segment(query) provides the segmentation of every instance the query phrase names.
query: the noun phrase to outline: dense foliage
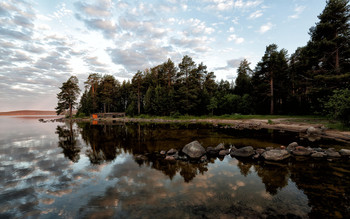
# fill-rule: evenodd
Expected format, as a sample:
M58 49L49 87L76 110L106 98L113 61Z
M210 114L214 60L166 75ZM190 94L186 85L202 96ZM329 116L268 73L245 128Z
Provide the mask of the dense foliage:
M72 117L72 110L77 103L77 99L79 95L80 91L80 89L78 85L78 81L77 77L73 76L72 76L65 82L64 82L60 88L61 92L57 94L58 102L56 109L55 107L56 110L57 116L66 110L69 110L69 116Z
M350 17L349 0L328 0L325 8L322 13L318 16L319 20L314 27L310 27L310 40L304 47L300 47L289 57L285 49L279 50L276 44L268 45L262 59L252 71L247 60L242 61L237 71L237 77L235 83L226 81L215 81L215 73L207 71L207 66L202 63L197 64L188 56L184 56L181 62L177 65L170 59L160 65L136 73L131 81L120 82L110 75L90 74L86 82L86 89L80 100L79 112L88 115L94 112L125 112L129 115L147 114L152 115L174 115L185 114L196 115L213 114L217 115L238 113L245 114L257 113L262 114L304 114L321 113L328 109L327 114L331 113L331 106L335 107L339 95L344 96L350 81L350 33L349 23ZM333 94L333 90L343 90L338 92ZM341 108L348 109L348 105Z

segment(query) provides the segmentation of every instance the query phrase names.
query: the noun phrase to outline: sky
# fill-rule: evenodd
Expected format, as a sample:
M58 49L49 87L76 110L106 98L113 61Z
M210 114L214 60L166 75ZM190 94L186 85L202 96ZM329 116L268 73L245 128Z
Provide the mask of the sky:
M0 5L0 112L15 110L54 110L57 104L56 94L60 92L59 87L72 75L77 76L82 90L84 89L84 83L90 73L110 74L120 81L131 79L134 73L163 63L169 58L178 65L184 55L188 55L198 64L202 62L216 75L216 80L235 80L240 61L245 58L251 63L250 67L254 69L257 62L261 60L267 46L273 43L277 44L279 49L287 49L290 56L298 47L304 46L310 38L308 34L309 28L314 26L326 4L326 0L150 0L146 1L126 0L1 0Z

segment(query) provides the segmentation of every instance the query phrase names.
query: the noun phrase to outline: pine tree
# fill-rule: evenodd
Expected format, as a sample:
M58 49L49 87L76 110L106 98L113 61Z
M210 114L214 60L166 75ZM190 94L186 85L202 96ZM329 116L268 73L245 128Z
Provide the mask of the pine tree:
M286 77L287 71L287 51L283 49L279 51L276 49L278 48L276 44L272 44L268 46L267 45L265 53L261 61L257 65L255 72L252 79L256 92L255 97L260 102L266 100L266 97L269 97L270 101L270 114L275 114L275 100L278 99L281 103L281 95L277 96L275 91L282 92L285 87L283 87L284 82L289 78Z
M234 88L235 93L242 96L245 94L250 94L252 90L251 82L251 78L250 77L252 73L252 71L249 66L251 64L245 59L242 61L241 61L240 65L237 71L238 74L235 83L235 90Z
M321 14L317 17L321 20L315 26L310 29L311 40L318 50L319 54L319 61L322 67L326 70L333 70L338 73L343 70L345 66L349 66L349 59L350 28L349 30L350 24L349 22L350 18L350 11L349 0L328 0L325 8Z
M60 88L61 92L57 94L58 102L58 106L57 104L56 111L57 115L61 114L63 112L68 109L69 109L69 115L71 119L72 117L72 111L74 107L77 103L76 101L79 95L80 91L80 89L78 85L78 79L76 76L72 76L65 82L64 82Z

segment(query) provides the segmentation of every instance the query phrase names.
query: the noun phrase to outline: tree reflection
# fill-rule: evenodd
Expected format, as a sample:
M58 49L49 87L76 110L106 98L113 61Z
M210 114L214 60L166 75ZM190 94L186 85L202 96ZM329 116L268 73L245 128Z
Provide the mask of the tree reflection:
M120 152L120 139L123 138L123 134L126 130L121 127L108 125L97 125L91 126L87 123L83 123L78 125L81 127L81 135L83 139L90 148L86 150L86 155L90 160L91 164L100 164L106 161L113 161L117 156Z
M250 162L246 162L239 160L238 159L238 163L237 165L240 170L240 173L245 176L246 176L251 173L251 170L250 170L252 166L251 160Z
M73 125L74 124L70 123L62 126L57 125L56 132L54 133L58 134L59 139L58 146L62 148L64 156L71 160L71 161L75 163L79 161L80 157L80 148L78 145L79 142L76 139L77 134L73 129Z
M272 195L276 195L279 189L281 189L286 186L288 185L288 180L290 175L289 170L287 164L275 163L277 164L269 164L265 162L266 163L264 163L260 165L254 165L255 171L256 169L257 174L262 180L265 186L266 191Z

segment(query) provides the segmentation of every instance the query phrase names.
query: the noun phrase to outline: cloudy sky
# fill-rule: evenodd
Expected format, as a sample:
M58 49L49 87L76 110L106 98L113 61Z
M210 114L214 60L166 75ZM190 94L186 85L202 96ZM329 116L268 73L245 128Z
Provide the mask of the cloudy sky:
M202 62L217 75L217 80L235 80L237 67L242 58L247 58L253 68L263 55L267 44L276 43L280 49L285 48L291 55L297 47L305 45L309 38L308 31L318 20L317 16L323 11L326 0L151 0L145 1L123 0L3 0L0 3L0 111L27 109L53 110L57 103L56 96L61 85L72 75L76 75L80 81L81 89L89 73L113 74L120 81L130 79L136 71L160 64L170 58L177 64L185 54L191 56L197 64Z

